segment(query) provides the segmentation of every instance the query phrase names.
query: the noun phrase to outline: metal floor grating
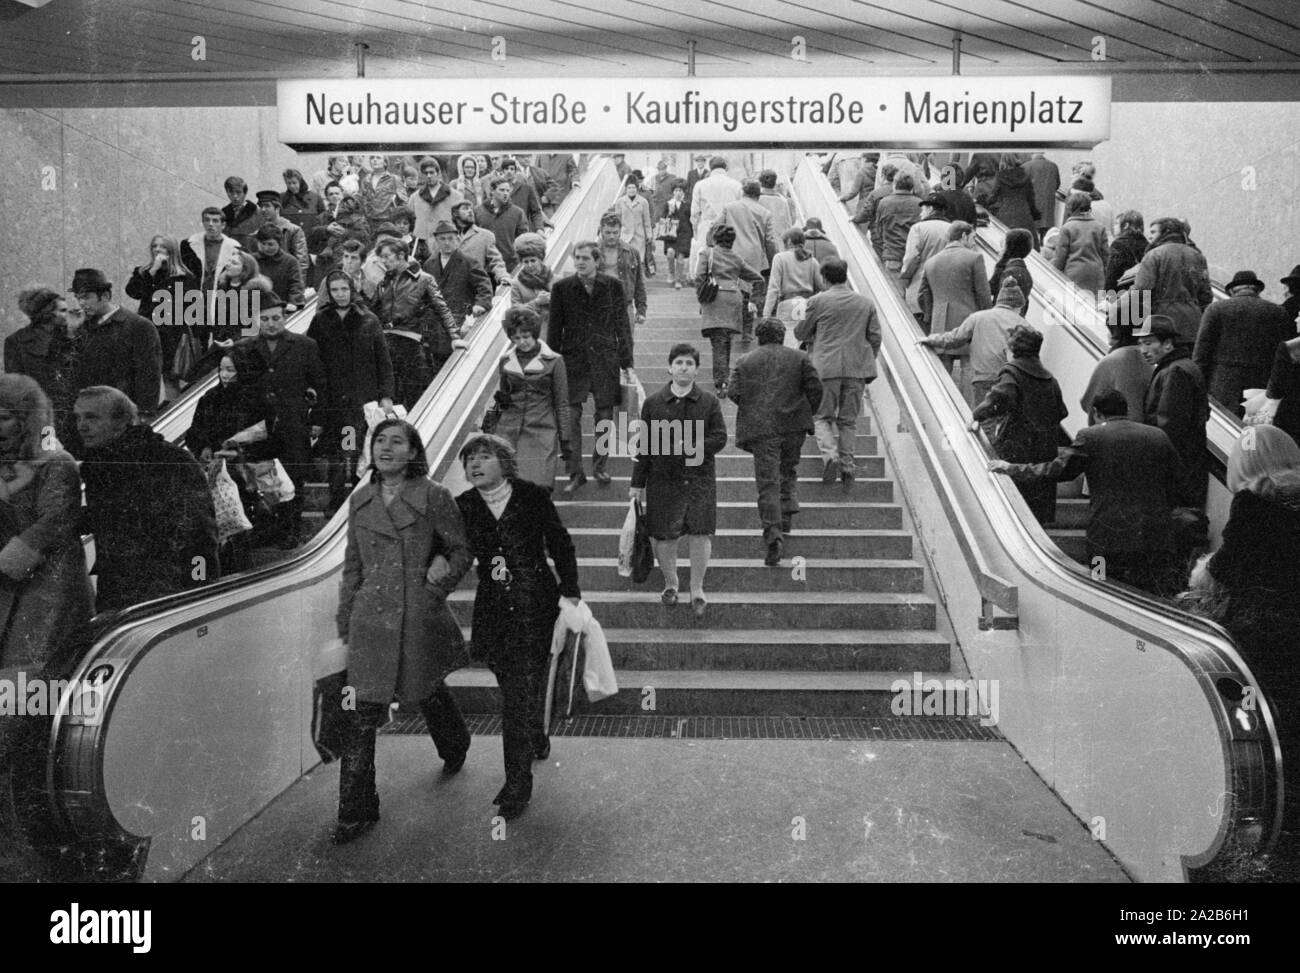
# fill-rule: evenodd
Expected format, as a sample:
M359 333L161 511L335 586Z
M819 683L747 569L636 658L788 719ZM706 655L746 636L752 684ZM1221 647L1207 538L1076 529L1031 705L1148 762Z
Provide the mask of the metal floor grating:
M853 741L872 740L983 742L1003 742L1004 738L995 727L982 727L976 717L887 717L865 718L827 717L685 716L611 716L585 715L562 721L551 732L556 737L605 737L659 739L745 739ZM465 714L465 720L471 733L479 735L501 735L501 716L496 714ZM398 716L379 732L389 735L425 734L425 723L421 715Z

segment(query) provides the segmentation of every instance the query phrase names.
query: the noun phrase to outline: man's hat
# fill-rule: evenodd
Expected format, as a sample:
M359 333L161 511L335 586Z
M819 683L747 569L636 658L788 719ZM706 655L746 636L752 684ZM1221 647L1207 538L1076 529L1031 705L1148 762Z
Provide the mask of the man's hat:
M1300 265L1296 265L1291 271L1289 275L1282 278L1280 282L1286 285L1293 285L1300 286Z
M1235 288L1239 286L1252 286L1262 291L1266 285L1250 270L1245 270L1236 272L1230 282L1225 285L1225 290L1230 293Z
M111 289L111 283L101 270L89 268L75 270L70 290L74 294L86 292L102 292Z
M922 200L922 205L928 206L934 209L942 210L946 210L948 206L946 198L938 193L932 193Z
M1132 333L1132 337L1138 339L1145 337L1153 337L1163 340L1175 340L1180 336L1174 321L1170 317L1159 314L1153 314L1144 318L1139 328Z
M257 231L255 236L258 241L269 240L281 241L283 237L283 232L279 227L273 224L263 224Z
M697 154L693 156L693 161L698 162L707 162L709 157L704 154Z
M433 231L433 236L437 236L447 234L451 234L459 236L459 232L454 223L444 220L438 222Z
M275 203L278 207L281 203L281 196L279 192L275 190L265 190L256 192L257 203L260 205L264 203Z

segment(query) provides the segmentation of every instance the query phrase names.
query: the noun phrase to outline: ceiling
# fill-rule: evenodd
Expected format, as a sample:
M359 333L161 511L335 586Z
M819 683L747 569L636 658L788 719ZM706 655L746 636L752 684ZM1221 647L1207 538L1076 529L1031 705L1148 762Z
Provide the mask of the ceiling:
M39 0L0 0L0 79L11 84L65 78L178 78L352 77L355 73L354 41L366 42L368 77L673 75L686 70L688 39L697 41L696 68L699 75L950 73L953 30L961 31L962 73L1032 73L1071 70L1228 72L1246 70L1290 70L1300 65L1300 5L1291 0L825 0L391 0L51 0L34 9ZM793 36L805 38L807 61L791 60ZM1094 37L1106 38L1106 63L1094 63ZM505 61L492 60L493 37L505 38ZM204 38L206 60L192 58L194 37Z

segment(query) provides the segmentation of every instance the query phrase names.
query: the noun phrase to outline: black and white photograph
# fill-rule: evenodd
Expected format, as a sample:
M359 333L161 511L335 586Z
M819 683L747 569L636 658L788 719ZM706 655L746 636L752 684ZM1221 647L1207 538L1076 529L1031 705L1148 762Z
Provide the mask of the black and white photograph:
M908 0L601 0L0 0L0 882L40 892L19 939L157 954L179 922L129 904L237 906L242 892L315 912L313 889L344 883L374 887L373 922L429 885L889 885L899 930L923 935L937 914L1006 909L1051 932L1043 886L1068 887L1091 946L1234 947L1267 941L1259 887L1300 881L1300 7L1282 0Z

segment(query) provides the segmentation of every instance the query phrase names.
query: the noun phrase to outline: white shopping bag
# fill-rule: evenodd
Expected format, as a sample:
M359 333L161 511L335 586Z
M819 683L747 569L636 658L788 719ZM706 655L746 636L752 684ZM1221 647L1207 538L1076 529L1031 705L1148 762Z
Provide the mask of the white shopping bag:
M250 530L252 525L245 513L240 492L237 485L227 469L225 458L213 464L209 472L209 485L213 498L220 544L224 542L235 535Z
M632 499L629 503L629 509L620 533L617 561L617 572L620 577L631 577L633 572L632 561L635 543L636 527L636 503Z

